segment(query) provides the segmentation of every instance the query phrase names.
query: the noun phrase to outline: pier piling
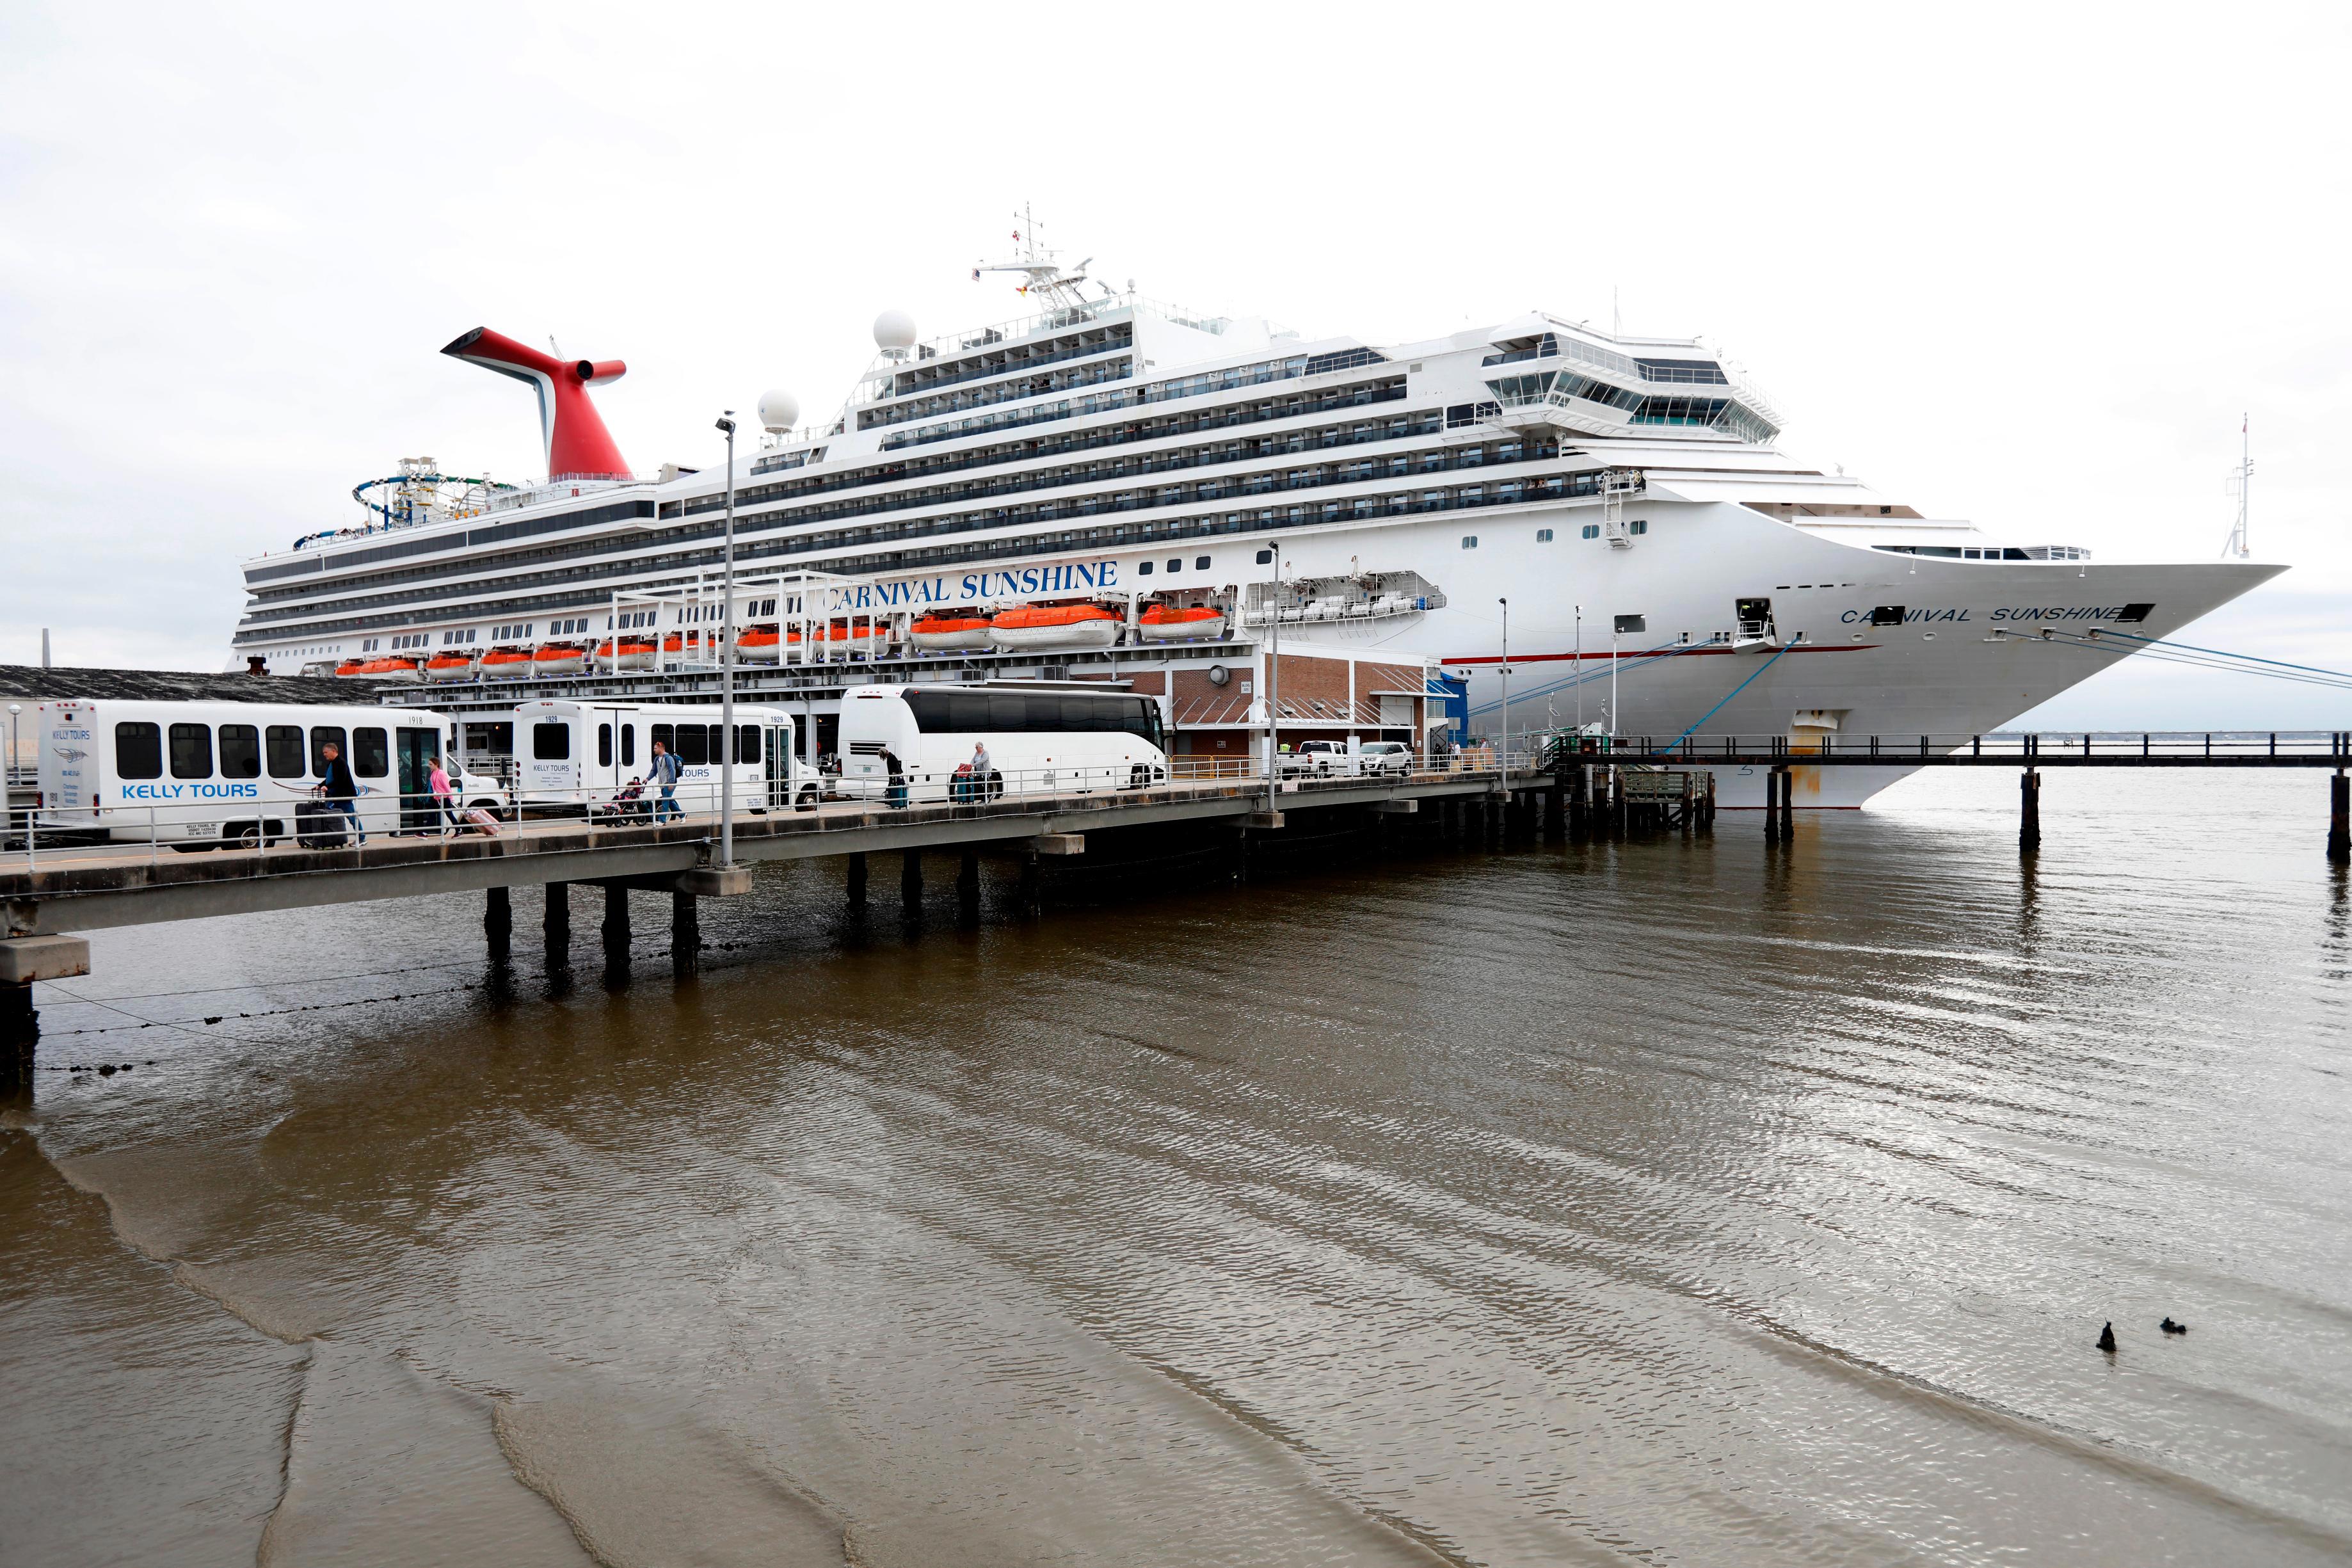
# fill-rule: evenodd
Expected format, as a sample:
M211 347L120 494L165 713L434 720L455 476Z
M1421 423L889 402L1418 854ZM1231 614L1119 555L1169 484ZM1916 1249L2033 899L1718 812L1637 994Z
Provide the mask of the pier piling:
M601 931L602 941L608 958L617 953L625 962L632 935L626 888L618 882L604 883L604 910Z
M1779 771L1780 784L1780 797L1778 809L1780 841L1786 844L1793 842L1793 773L1784 766Z
M568 946L571 931L570 884L562 882L551 882L546 885L543 921L544 934L549 946Z
M976 851L965 848L960 856L957 879L955 884L959 919L967 922L976 921L979 916L980 894L979 858Z
M2352 781L2343 770L2337 770L2330 778L2331 816L2326 845L2326 856L2335 864L2352 862Z
M919 910L923 889L922 856L919 850L909 849L903 852L900 885L902 905L910 913Z
M32 984L0 984L0 1093L8 1093L29 1082L39 1032L38 1016L34 1005Z
M682 889L672 892L671 958L674 974L690 974L698 972L700 943L698 922L698 900L695 894Z
M2029 768L2021 773L2021 817L2019 846L2021 855L2038 852L2042 839L2039 809L2039 796L2041 779L2038 770Z
M1017 899L1022 912L1026 915L1034 915L1042 912L1042 870L1039 855L1033 849L1023 854ZM1244 837L1245 854L1247 837L1244 833Z
M493 887L487 890L483 925L490 956L494 959L505 959L509 953L512 917L510 890L505 887Z
M848 904L853 908L862 908L866 901L868 871L866 853L855 852L846 856L846 896Z

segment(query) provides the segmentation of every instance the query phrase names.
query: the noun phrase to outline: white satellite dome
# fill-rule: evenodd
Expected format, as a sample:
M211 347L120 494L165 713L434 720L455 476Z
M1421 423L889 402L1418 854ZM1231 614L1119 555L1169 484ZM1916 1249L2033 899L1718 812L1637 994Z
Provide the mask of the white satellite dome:
M796 426L799 421L800 406L796 396L789 391L779 388L764 393L759 402L759 416L764 428L771 433L783 433Z
M887 352L905 353L913 349L917 342L917 329L913 319L905 311L894 309L885 310L876 318L873 326L873 335L878 348Z

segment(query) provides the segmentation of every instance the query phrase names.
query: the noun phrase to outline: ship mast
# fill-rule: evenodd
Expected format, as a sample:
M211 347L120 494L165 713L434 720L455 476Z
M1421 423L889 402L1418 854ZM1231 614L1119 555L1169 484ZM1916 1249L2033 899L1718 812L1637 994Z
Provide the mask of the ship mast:
M2239 506L2233 528L2223 552L2225 558L2234 555L2242 560L2250 557L2249 521L2249 499L2252 468L2250 453L2249 420L2242 414L2242 461L2232 472L2229 481L2228 491L2238 499Z
M1013 239L1017 248L1012 259L997 262L981 262L974 267L974 278L984 272L1011 272L1024 275L1027 280L1019 287L1025 295L1041 298L1056 310L1083 313L1085 307L1080 286L1087 282L1086 268L1092 262L1092 256L1066 270L1054 260L1058 252L1041 244L1040 227L1028 206L1023 209L1013 214Z

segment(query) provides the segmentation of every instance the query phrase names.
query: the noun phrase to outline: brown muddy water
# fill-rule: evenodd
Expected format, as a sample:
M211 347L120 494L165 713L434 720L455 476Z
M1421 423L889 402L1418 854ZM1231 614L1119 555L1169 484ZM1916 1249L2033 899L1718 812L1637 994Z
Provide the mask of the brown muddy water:
M0 1559L11 1564L246 1563L2294 1563L2352 1560L2352 1161L2347 1026L2352 899L2321 856L2326 786L2319 777L2057 774L2045 786L2045 851L2021 870L2009 775L1934 774L1768 850L1753 813L1727 816L1714 839L1331 855L1251 886L1187 884L1176 867L1103 874L1037 921L1000 903L959 930L946 859L912 923L883 864L863 916L845 913L837 866L762 872L754 898L705 910L701 977L672 980L662 901L640 897L635 963L608 986L584 894L569 953L541 953L536 892L519 892L512 965L486 963L474 898L103 933L90 979L43 990L43 1072L0 1126Z

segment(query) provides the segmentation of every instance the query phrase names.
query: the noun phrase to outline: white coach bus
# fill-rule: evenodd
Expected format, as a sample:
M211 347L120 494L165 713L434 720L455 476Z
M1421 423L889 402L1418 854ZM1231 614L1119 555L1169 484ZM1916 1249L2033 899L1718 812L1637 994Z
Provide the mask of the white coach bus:
M158 841L186 850L278 842L296 833L296 812L321 782L324 746L332 742L348 763L359 789L356 808L362 830L370 835L437 830L441 824L429 791L430 760L452 755L452 722L431 711L356 705L332 706L229 701L93 700L47 701L37 705L39 803L35 811L42 834L114 841ZM460 775L451 769L457 803L498 814L507 805L504 793L488 774Z
M898 761L910 803L993 798L1004 795L1141 788L1168 779L1160 705L1156 698L1066 685L1040 689L929 684L853 688L843 696L840 726L844 792L881 800L888 789L887 751ZM975 745L985 745L992 763L988 779L976 781L958 772L972 762Z
M654 742L679 759L680 775L674 800L681 810L698 814L719 810L721 770L726 752L721 706L550 699L520 703L512 715L517 796L526 807L578 810L611 804L635 783L644 784L640 804L649 812L659 793L651 783ZM794 750L794 718L787 710L737 703L734 715L738 733L732 763L735 805L745 810L814 809L824 783Z

